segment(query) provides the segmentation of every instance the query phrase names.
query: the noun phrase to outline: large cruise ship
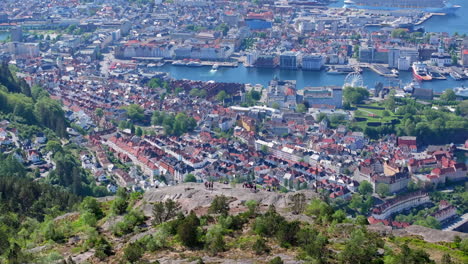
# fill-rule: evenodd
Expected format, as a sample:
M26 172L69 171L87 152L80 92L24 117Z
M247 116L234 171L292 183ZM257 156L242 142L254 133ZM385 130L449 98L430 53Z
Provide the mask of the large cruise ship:
M410 9L421 10L426 12L435 13L454 13L460 6L450 4L444 0L344 0L344 8L370 9L377 10L395 10Z

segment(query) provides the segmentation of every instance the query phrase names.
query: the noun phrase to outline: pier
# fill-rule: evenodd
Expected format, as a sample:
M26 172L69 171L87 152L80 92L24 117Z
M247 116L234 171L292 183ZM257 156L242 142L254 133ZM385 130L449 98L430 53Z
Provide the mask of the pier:
M378 74L385 77L397 77L398 75L393 72L387 67L383 65L379 64L372 64L368 65L370 69L377 73Z

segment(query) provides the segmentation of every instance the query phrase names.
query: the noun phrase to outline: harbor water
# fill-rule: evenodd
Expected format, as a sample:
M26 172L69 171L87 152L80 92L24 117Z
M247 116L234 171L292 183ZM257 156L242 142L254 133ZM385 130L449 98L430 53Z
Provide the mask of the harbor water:
M221 67L214 71L209 67L197 67L175 66L167 64L157 69L158 71L169 72L172 78L194 80L224 82L259 84L266 86L270 80L276 77L283 80L297 80L297 89L301 89L306 86L316 86L337 85L342 86L346 75L338 75L328 74L324 71L313 71L291 70L256 68L246 68L241 64L237 67ZM383 77L370 70L365 69L362 74L364 84L369 88L373 88L377 82L381 82L386 86L393 86L401 81L403 86L411 82L413 77L411 72L400 72L399 81ZM447 89L458 87L464 85L468 88L468 81L455 81L448 76L447 80L437 80L429 82L425 82L421 84L422 88L432 89L436 92L441 92Z
M213 71L210 67L194 67L174 66L167 64L158 69L158 71L169 72L172 78L208 81L245 83L267 85L269 81L275 77L285 80L296 80L298 89L308 86L343 85L346 75L332 75L328 74L324 71L313 71L247 68L241 64L237 67L228 68L220 67L217 71ZM468 13L468 0L450 0L451 3L462 6L455 15L441 16L434 16L421 25L429 32L444 32L464 34L468 34L468 16L464 15ZM369 88L373 88L377 82L381 82L386 86L392 86L400 82L403 86L411 82L413 78L411 72L400 72L399 81L395 81L381 76L370 70L364 70L362 74L364 84ZM420 87L434 90L436 92L441 92L445 90L463 86L468 87L468 80L462 81L456 81L447 75L447 80L438 80L422 83ZM329 6L339 7L343 7L343 0L334 3ZM373 32L377 28L368 28Z
M9 36L10 35L9 32L4 31L0 31L0 41L5 41Z

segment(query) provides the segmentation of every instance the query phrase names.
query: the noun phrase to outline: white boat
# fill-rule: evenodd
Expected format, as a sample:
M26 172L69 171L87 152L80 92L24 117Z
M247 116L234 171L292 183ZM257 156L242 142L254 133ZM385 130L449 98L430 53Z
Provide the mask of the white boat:
M407 93L412 93L415 88L421 88L420 84L416 81L413 80L413 81L408 84L404 86L403 90Z
M457 96L464 97L464 98L468 98L468 88L462 87L456 87L458 88L454 88L453 90Z
M191 61L187 63L186 66L193 67L199 67L204 66L199 62L195 61Z
M188 64L183 61L175 61L171 63L173 64L171 65L178 66L185 66Z
M220 67L219 66L218 64L215 64L212 66L212 70L216 70Z

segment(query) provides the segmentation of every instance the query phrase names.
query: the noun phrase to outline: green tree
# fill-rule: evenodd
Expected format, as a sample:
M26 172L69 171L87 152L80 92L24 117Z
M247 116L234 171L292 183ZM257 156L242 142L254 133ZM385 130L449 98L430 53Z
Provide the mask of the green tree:
M339 255L340 263L361 264L374 263L374 260L378 259L378 255L377 252L378 248L383 246L383 241L374 234L370 234L369 232L364 229L356 229L351 232L350 239L345 242L345 246Z
M192 212L178 225L177 230L177 235L184 246L191 248L193 248L199 245L199 239L198 228L200 225L200 221L196 215Z
M222 90L216 95L216 99L221 102L224 102L225 99L228 98L228 93L227 95L226 91Z
M280 109L280 105L276 102L275 102L270 106L275 109Z
M297 235L300 248L309 256L319 261L319 263L323 263L324 260L327 255L326 245L328 244L328 240L326 236L320 233L316 230L309 227L307 227L300 230Z
M290 197L291 203L292 201L291 212L294 214L300 214L305 210L306 204L306 198L304 193L297 193Z
M281 258L277 256L277 257L274 258L269 261L268 264L282 264L284 263Z
M453 264L453 262L451 258L450 254L446 253L442 256L441 263L442 264Z
M127 114L128 118L135 122L138 122L143 120L144 118L144 109L138 105L134 104L130 104L129 106L124 107L124 108L127 112Z
M98 202L95 198L91 197L85 197L83 201L80 206L81 211L84 212L88 212L96 216L97 219L103 218L104 214Z
M303 104L298 104L296 107L296 111L300 113L305 113L307 110L306 106Z
M398 29L394 29L391 34L392 38L406 38L408 34L406 29L400 28L396 28Z
M358 188L358 192L362 195L367 196L365 195L369 195L373 193L373 189L372 184L367 181L362 181L359 186Z
M270 251L270 249L266 243L265 239L261 238L257 238L255 242L254 243L252 248L257 255L268 254Z
M359 87L345 87L343 94L344 101L353 104L360 104L370 96L369 92L367 89Z
M120 215L124 214L127 210L128 206L128 201L126 198L122 197L117 197L112 203L111 207L111 211L115 214Z
M217 194L213 200L209 208L209 213L217 214L226 215L229 213L229 198L223 195L219 196Z
M215 255L220 252L222 252L226 250L226 244L223 237L224 233L224 230L222 226L218 224L219 225L214 225L208 229L206 236L205 245L205 249L209 251L211 254Z
M62 144L60 142L52 140L49 140L46 145L46 150L51 152L54 153L62 151Z
M468 238L466 238L462 240L459 244L459 246L460 250L461 250L466 254L468 254Z
M168 199L164 202L156 202L153 206L153 211L152 209L154 219L152 224L158 225L167 221L173 218L180 212L181 206L179 203L171 199Z
M133 242L135 243L130 243L124 250L124 259L131 263L135 263L140 260L144 253L144 245L143 245L139 242Z
M104 112L102 108L96 108L95 112L96 116L100 118L104 116Z
M250 217L256 216L256 215L258 212L258 202L254 200L250 200L246 202L246 205L248 209L248 213Z
M197 182L197 180L195 176L196 175L191 174L187 174L184 179L184 182L193 182L193 183Z
M465 101L460 102L457 107L456 110L457 114L463 116L468 116L468 100L463 100Z
M383 183L379 183L376 188L376 193L381 197L385 197L389 195L389 188L388 184Z
M135 130L135 135L141 137L143 134L143 129L142 131L141 127L137 127Z
M456 96L455 92L451 89L448 89L444 91L440 97L441 100L444 101L454 101L456 100Z

